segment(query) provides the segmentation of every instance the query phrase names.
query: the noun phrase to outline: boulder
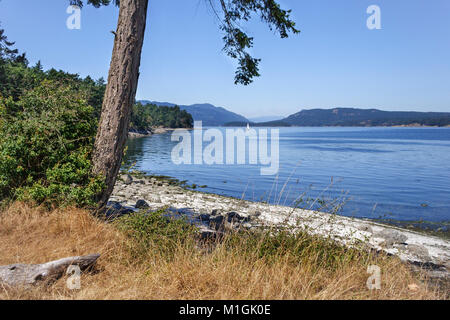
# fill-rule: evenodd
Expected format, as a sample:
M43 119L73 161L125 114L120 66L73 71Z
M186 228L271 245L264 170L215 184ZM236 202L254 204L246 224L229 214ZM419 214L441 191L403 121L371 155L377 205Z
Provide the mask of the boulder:
M196 216L195 217L195 218L203 222L207 222L210 221L210 215L208 214L200 214Z
M407 238L407 236L395 230L391 229L382 229L384 230L374 233L375 238L376 237L382 238L385 240L384 243L387 246L391 246L395 244L401 244L406 242Z
M248 222L250 219L248 217L244 217L239 214L235 212L229 212L226 214L227 220L229 223L244 222Z
M132 183L133 181L133 179L131 175L127 174L123 176L122 179L125 185L128 185Z
M222 230L224 229L224 225L225 217L221 215L216 215L218 216L211 216L209 222L210 227L215 229L216 230Z
M109 201L103 210L104 215L109 219L113 219L134 212L131 208L124 207L121 203L113 201Z
M425 261L431 260L430 259L428 250L424 246L415 244L408 244L406 248L407 251L412 254L416 256L422 260Z
M212 217L213 216L223 215L223 210L221 209L213 209L211 213Z
M137 201L135 205L135 208L140 209L145 209L150 208L150 205L144 200L141 199Z

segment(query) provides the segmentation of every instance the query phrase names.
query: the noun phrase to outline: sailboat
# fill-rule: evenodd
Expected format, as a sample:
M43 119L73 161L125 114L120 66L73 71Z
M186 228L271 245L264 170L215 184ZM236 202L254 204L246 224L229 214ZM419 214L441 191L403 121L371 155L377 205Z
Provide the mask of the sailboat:
M249 131L250 130L250 126L248 122L247 125L247 129L245 130Z

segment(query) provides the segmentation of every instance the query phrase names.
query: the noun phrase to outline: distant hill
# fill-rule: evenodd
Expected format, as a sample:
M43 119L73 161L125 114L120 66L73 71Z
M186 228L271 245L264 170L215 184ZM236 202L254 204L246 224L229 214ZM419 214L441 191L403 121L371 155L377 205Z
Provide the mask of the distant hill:
M280 121L286 123L292 126L413 126L417 125L432 126L445 126L450 125L450 113L438 112L414 112L392 111L383 111L375 109L338 108L332 109L319 109L303 110L288 117ZM269 126L270 122L265 124Z
M186 111L192 115L194 121L202 121L204 126L222 126L229 122L249 122L249 120L244 117L240 115L227 110L221 107L217 107L211 104L195 104L191 105L179 105L180 109ZM144 100L141 100L137 102L144 104L154 104L160 106L174 106L177 105L172 103L166 102L160 102Z

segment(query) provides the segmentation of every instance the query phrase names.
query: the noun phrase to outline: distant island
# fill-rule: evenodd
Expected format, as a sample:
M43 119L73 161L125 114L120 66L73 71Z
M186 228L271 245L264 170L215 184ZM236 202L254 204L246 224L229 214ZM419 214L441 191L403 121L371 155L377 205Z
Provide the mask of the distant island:
M180 110L185 111L192 115L194 121L202 121L202 126L222 126L230 122L241 122L246 124L250 121L246 117L227 110L222 107L218 107L208 103L188 105L177 105L173 103L167 102L161 102L145 100L137 101L143 105L151 104L149 105L156 105L162 107L173 107L178 106Z
M251 126L262 127L275 127L298 126L314 127L325 126L361 126L365 127L378 126L434 126L439 127L450 126L450 112L420 112L398 111L385 111L374 109L340 108L335 108L331 109L319 109L303 110L280 120L274 121L256 123L241 121L226 122L225 126L247 126L248 122Z
M155 112L154 106L165 107L178 107L177 112L181 111L185 111L191 115L194 121L202 121L203 126L243 127L249 125L255 127L288 127L292 126L309 127L334 126L351 127L394 126L416 127L423 126L428 126L441 127L450 126L450 112L425 112L403 111L386 111L375 109L345 108L319 109L302 110L289 116L284 118L275 116L265 117L257 117L249 119L239 114L229 111L222 107L218 107L208 103L187 105L178 105L168 102L160 102L145 100L140 100L137 104L148 105L152 105L152 112Z

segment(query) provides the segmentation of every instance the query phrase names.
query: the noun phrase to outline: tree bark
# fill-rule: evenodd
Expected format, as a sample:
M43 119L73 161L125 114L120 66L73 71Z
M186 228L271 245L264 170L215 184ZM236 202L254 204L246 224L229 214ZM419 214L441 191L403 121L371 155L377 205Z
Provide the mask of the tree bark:
M132 106L134 104L139 75L139 71L146 21L148 0L121 0L117 27L107 83L100 120L93 152L93 173L97 175L104 175L106 186L97 199L99 207L103 207L111 194L120 168L129 128L129 122Z

